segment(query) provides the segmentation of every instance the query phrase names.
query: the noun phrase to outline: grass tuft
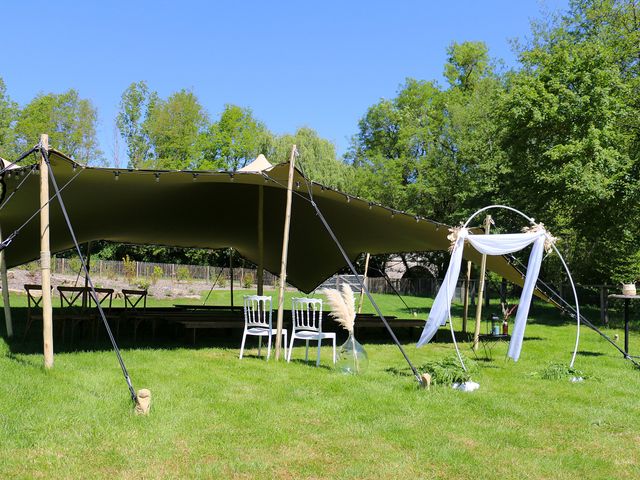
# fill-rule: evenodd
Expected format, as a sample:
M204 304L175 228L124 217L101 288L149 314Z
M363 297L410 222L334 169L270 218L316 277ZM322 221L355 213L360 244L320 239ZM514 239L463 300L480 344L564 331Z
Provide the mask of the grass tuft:
M541 370L533 373L530 375L546 380L563 380L574 377L585 379L590 378L584 371L569 367L565 364L556 362L550 362Z

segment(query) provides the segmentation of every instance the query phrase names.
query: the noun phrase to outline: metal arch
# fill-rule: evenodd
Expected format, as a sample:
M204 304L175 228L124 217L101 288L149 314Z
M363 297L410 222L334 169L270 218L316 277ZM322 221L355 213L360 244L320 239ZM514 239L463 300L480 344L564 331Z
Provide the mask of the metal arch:
M577 354L579 345L580 331L580 316L579 303L575 286L569 269L564 258L556 246L552 244L553 249L559 257L569 279L573 291L576 308L576 340L569 368L573 368ZM480 209L471 215L463 225L463 228L467 228L472 219L483 212L492 209L505 209L511 211L520 215L532 224L535 224L535 219L512 207L504 205L495 204ZM451 305L449 302L448 317L453 341L458 358L464 370L468 371L462 359L456 339L451 319ZM447 298L449 298L449 286L447 281L445 286ZM454 244L454 248L451 254L452 257L456 247Z

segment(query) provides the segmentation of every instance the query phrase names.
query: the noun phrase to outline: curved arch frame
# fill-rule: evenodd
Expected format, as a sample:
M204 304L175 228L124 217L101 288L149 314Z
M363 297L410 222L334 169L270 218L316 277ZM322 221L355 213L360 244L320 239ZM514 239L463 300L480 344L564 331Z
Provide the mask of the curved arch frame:
M551 244L554 250L560 259L570 282L575 300L577 328L575 345L569 368L573 368L577 354L579 345L580 331L580 316L579 303L575 286L571 274L563 257L555 245ZM475 217L481 213L491 209L505 209L517 213L535 226L535 220L515 208L503 205L491 205L478 210L472 214L463 225L463 228L467 228L469 224ZM459 360L464 370L468 371L463 361L455 336L451 315L451 305L449 302L448 317L453 342ZM445 286L447 298L449 298L449 282L445 282ZM456 246L450 255L453 256Z

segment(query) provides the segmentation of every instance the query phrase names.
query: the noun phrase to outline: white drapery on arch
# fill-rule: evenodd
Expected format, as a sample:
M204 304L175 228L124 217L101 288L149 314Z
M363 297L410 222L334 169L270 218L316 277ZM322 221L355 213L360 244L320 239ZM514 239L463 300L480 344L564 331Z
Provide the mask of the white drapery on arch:
M488 255L503 255L519 251L533 244L526 272L525 280L515 320L508 352L508 356L515 361L519 360L528 315L545 249L549 251L554 250L560 258L570 281L576 302L577 318L577 334L575 346L570 366L572 368L574 364L579 342L579 332L580 320L578 300L572 278L565 261L555 245L555 239L547 232L542 224L536 224L533 219L510 207L498 205L494 205L484 208L473 214L462 227L453 229L451 259L442 285L435 299L417 347L423 346L431 340L440 326L445 324L448 317L451 324L450 306L460 272L465 240L481 253ZM530 221L533 226L524 233L508 234L474 235L466 228L471 220L480 213L491 208L502 208L516 212ZM464 367L457 345L452 324L451 326L452 337L460 360Z

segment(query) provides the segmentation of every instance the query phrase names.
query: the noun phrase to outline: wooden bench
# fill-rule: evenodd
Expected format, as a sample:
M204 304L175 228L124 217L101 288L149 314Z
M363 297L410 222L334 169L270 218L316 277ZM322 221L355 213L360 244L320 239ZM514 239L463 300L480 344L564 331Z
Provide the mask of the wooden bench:
M244 322L235 320L210 321L200 320L180 320L176 322L185 328L185 330L192 330L192 342L195 346L196 336L196 330L209 329L244 329Z
M409 329L413 335L415 329L423 329L425 325L425 320L415 319L398 319L391 316L389 317L385 316L385 318L393 330L400 329ZM373 328L378 328L386 330L386 328L380 317L372 317L368 318L357 318L354 326L355 330Z

